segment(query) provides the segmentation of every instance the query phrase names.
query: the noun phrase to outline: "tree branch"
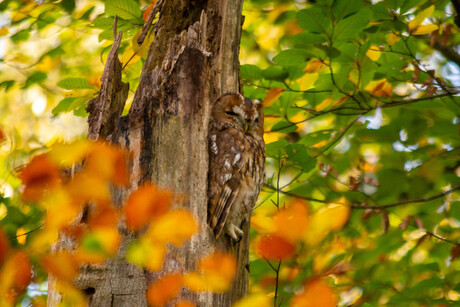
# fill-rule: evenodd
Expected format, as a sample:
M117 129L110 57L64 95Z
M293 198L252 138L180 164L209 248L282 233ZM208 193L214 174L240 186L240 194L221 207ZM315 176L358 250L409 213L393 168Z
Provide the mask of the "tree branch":
M460 190L460 185L458 185L448 190L443 192L429 197L419 198L415 199L403 200L388 204L382 205L360 205L354 204L350 205L351 208L358 209L383 209L388 208L414 203L418 203L425 202L446 196L447 195L452 193L457 190Z
M438 51L442 53L447 59L455 63L460 67L460 54L458 53L457 52L455 48L450 46L442 46L440 42L437 40L434 45L433 47Z

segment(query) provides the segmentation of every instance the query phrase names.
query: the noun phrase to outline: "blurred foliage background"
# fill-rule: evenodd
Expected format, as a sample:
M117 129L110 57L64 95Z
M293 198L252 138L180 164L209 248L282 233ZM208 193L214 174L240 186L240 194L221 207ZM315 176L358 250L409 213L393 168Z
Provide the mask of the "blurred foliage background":
M452 306L460 304L460 277L458 259L460 252L460 162L459 35L455 8L448 0L356 0L280 1L246 0L243 12L245 16L240 54L242 82L245 96L264 101L267 181L253 216L250 293L263 293L276 300L276 306L302 305L302 292L305 300L313 300L304 287L317 290L326 299L341 306ZM45 151L54 143L84 138L87 129L84 108L89 99L96 96L106 57L111 45L113 12L110 7L121 1L130 7L127 13L119 19L119 29L123 31L123 41L120 50L124 81L130 83L130 101L136 89L150 37L140 49L133 44L143 24L143 13L152 4L147 1L114 0L105 2L88 0L36 1L7 0L0 3L0 125L5 137L0 146L0 224L10 238L37 229L43 222L43 211L20 202L21 183L15 174L33 154ZM300 229L308 233L289 242L290 253L274 256L261 247L261 240L274 232L273 218L279 210L302 201L308 209L307 220L302 225L286 222L285 227L294 233ZM46 279L45 272L37 271L25 299L29 302ZM11 239L11 245L26 247L32 234ZM334 205L346 205L351 211L336 211Z

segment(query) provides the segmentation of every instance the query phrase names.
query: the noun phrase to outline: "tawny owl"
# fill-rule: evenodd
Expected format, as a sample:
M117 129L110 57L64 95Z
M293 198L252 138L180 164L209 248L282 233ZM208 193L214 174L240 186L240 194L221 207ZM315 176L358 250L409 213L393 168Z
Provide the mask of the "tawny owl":
M209 142L209 179L208 194L209 198L208 211L208 222L217 239L223 231L237 242L243 234L241 227L243 221L249 221L251 211L256 201L264 180L264 168L263 111L262 104L257 100L248 99L237 93L226 93L219 97L213 106L210 125Z

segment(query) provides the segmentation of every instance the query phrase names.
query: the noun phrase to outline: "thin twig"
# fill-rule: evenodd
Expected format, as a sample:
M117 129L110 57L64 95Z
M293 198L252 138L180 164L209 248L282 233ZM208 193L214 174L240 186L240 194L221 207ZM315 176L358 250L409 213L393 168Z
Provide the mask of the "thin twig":
M137 40L138 45L141 46L149 32L153 21L156 14L159 12L163 2L163 0L158 0L153 7L149 14L147 19L144 24L140 35L139 36Z
M448 190L438 194L429 197L419 198L415 199L403 200L388 204L382 205L360 205L354 204L350 205L351 208L358 209L383 209L388 208L414 203L418 203L425 202L439 198L443 197L454 192L455 191L460 190L460 185L458 185Z
M38 230L44 226L46 224L43 224L29 231L16 236L10 237L9 240L13 240L19 237L27 235L33 232Z

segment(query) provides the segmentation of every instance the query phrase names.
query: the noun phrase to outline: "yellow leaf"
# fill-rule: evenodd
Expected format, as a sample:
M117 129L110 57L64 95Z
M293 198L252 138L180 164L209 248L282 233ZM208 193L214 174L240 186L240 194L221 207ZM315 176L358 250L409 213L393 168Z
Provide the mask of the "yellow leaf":
M350 207L346 205L338 204L331 204L317 210L311 217L310 227L305 236L305 240L309 245L313 246L317 244L323 240L326 236L326 235L332 231L336 231L342 228L348 220L350 213Z
M390 46L394 45L396 43L400 40L400 36L394 33L390 33L387 38L387 44Z
M252 294L240 300L233 305L233 307L255 307L253 306L262 307L267 307L272 306L271 300L267 295L263 294Z
M166 253L166 248L163 244L159 244L155 243L147 239L143 239L138 242L129 246L126 255L126 260L141 267L147 268L152 271L157 271L161 269L163 265L163 261Z
M84 157L88 154L90 147L90 143L85 140L81 140L68 144L56 144L52 145L51 149L48 154L51 160L55 162L56 164L60 164L64 167L70 167L74 164L82 161Z
M369 46L371 47L367 50L366 55L367 56L372 60L375 61L379 59L381 55L381 52L378 46Z
M266 234L273 233L276 229L275 222L274 224L273 218L265 216L265 215L258 214L251 217L251 227L255 229L258 233L262 234Z
M370 92L376 96L383 97L391 97L393 92L393 89L391 84L384 78L383 79L372 81L368 84L365 88L366 91Z
M336 293L320 278L315 278L306 284L302 293L294 297L291 301L290 307L319 307L317 306L326 307L333 307L337 306L338 302L338 298Z
M320 104L315 107L316 112L317 111L321 111L325 109L331 105L334 101L334 99L329 97L329 98L324 99Z
M319 74L317 73L306 73L305 75L296 80L299 85L299 89L302 91L307 91L305 90L311 89L317 80L319 76Z
M264 139L265 144L268 144L279 140L284 137L284 135L283 133L271 132L269 133L264 133L263 137Z
M324 61L310 61L304 69L303 72L312 73L316 73L324 70L328 68L329 61L328 63L328 61L322 62Z
M3 36L7 35L9 32L8 28L4 27L2 28L0 28L0 37Z
M264 99L263 101L263 105L264 107L268 107L272 105L282 94L285 91L281 88L272 88L267 94Z
M431 6L421 12L415 16L415 18L409 22L408 26L410 31L411 31L419 26L425 19L433 14L435 7L436 6L432 5Z
M141 57L135 53L133 51L131 48L126 48L120 58L120 62L124 65L126 65L126 63L128 63L127 66L128 67L134 64L141 59ZM128 62L129 60L129 64Z
M137 40L140 35L142 31L142 29L140 29L134 36L132 39L132 47L135 54L141 57L145 57L147 56L149 47L154 38L154 35L155 31L150 31L148 35L145 38L142 44L139 47Z
M422 35L427 34L439 29L438 25L430 24L428 25L422 25L416 28L415 31L412 32L413 35Z
M197 225L191 213L185 210L172 210L160 217L151 225L147 235L152 240L163 243L171 243L177 246L180 246L184 244L186 240L191 238L193 234L195 234L197 230Z
M22 227L21 227L17 229L16 234L16 239L19 244L24 245L26 243L27 233L26 235L27 231Z
M184 276L184 283L186 287L195 292L199 292L208 291L216 293L221 293L225 292L230 289L231 283L229 284L227 280L222 277L218 275L205 275L198 273L194 272L190 272Z

